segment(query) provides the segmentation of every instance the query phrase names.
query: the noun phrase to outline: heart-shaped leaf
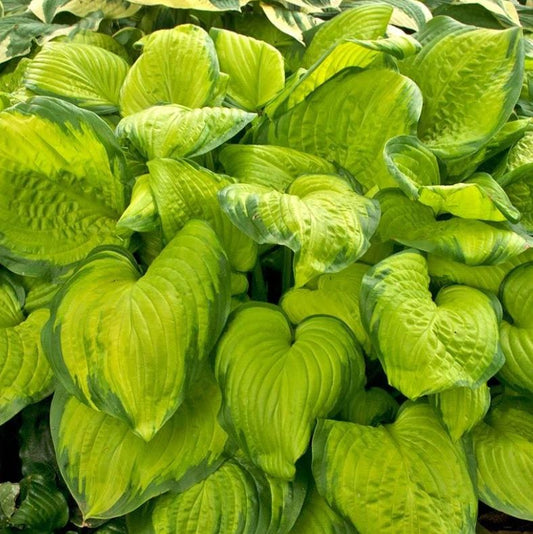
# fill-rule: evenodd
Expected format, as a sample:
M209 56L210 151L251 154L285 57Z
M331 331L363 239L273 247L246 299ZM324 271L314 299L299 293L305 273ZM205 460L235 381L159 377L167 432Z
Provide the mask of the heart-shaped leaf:
M140 436L148 442L172 415L182 402L188 383L217 340L229 312L230 278L226 257L213 230L203 221L191 221L166 247L142 276L132 257L118 248L98 249L86 260L63 287L52 303L50 319L43 332L43 344L57 377L69 391L92 407L125 421Z
M155 105L172 103L194 108L210 105L217 94L220 76L219 65L213 41L201 27L190 24L183 24L172 29L156 31L142 38L137 44L142 47L142 54L129 71L122 87L120 101L121 112L124 116L132 114Z
M411 534L418 532L472 534L475 529L477 510L477 499L470 477L464 452L452 442L430 405L406 403L403 407L395 423L377 428L349 423L326 420L319 421L313 439L313 472L319 492L335 510L351 521L361 534Z
M265 42L227 30L216 28L212 28L209 33L213 39L219 60L221 70L230 76L227 91L227 96L232 103L245 110L254 111L273 98L284 87L285 77L283 56L276 48Z
M500 291L500 297L506 314L500 328L501 345L505 358L505 363L500 372L499 376L512 387L528 394L533 394L533 261L519 266L512 270L503 281Z
M516 223L520 218L520 213L512 204L508 196L499 184L487 173L476 173L464 182L451 185L440 185L440 178L437 160L433 153L414 136L399 136L392 139L386 144L384 153L388 169L392 176L397 182L400 188L408 197L432 208L436 216L446 212L463 218L496 221L509 220Z
M81 107L103 114L115 113L119 110L119 99L120 89L128 71L128 63L117 55L102 48L88 44L50 42L45 45L25 71L24 82L26 87L37 94L55 96L71 102Z
M228 437L217 422L217 415L220 405L220 393L212 378L202 376L180 408L166 423L149 444L131 432L126 424L101 412L95 411L68 394L61 388L55 393L51 410L51 430L58 463L61 473L85 518L111 518L130 512L149 499L172 489L182 492L217 469Z
M362 425L367 425L376 426L380 424L391 423L395 420L399 408L399 404L391 394L385 390L377 387L366 390L361 389L350 394L345 403L339 415L342 420Z
M30 403L38 401L50 394L53 388L53 379L50 367L41 347L40 332L49 315L48 311L43 309L38 310L25 317L22 310L24 302L24 290L10 279L6 273L0 271L0 425L4 423Z
M430 400L438 410L449 433L453 440L457 441L466 433L472 430L485 416L490 406L491 398L489 389L485 383L479 387L475 389L461 387L445 391L430 398Z
M0 113L0 186L0 262L15 272L34 276L45 274L68 267L82 259L96 246L104 244L118 244L122 242L114 233L115 224L125 205L125 184L127 180L125 159L109 127L95 114L54 98L36 97Z
M170 492L148 503L143 507L126 517L129 530L137 534L186 533L219 534L223 532L235 534L281 534L292 532L291 527L302 505L306 487L300 478L293 482L277 481L270 479L257 469L244 465L237 459L231 459L225 463L214 473L184 492L178 494Z
M164 106L154 106L124 118L117 127L116 133L121 141L131 145L135 149L147 160L158 158L187 158L201 155L208 152L232 138L235 134L244 128L257 115L236 109L219 107L195 109L188 109L178 105L168 105Z
M346 267L363 255L370 245L369 240L377 227L379 216L379 207L377 203L356 193L346 181L337 176L329 175L310 175L300 177L293 182L286 194L258 185L237 184L226 187L219 194L220 203L224 211L235 225L258 243L272 243L285 245L295 252L294 265L295 283L298 288L318 275L327 272L336 272Z
M301 102L271 123L266 123L258 133L257 140L265 143L285 146L320 156L337 163L350 171L367 191L375 186L384 187L395 184L386 169L382 155L385 144L392 136L413 133L422 108L422 98L418 88L411 80L389 69L373 69L365 71L350 67L337 74L313 91Z
M417 37L423 46L422 51L412 58L405 60L401 70L419 86L424 96L424 105L417 131L421 140L440 157L448 159L458 158L472 154L481 148L507 121L519 96L522 84L524 54L519 27L505 30L495 30L464 25L448 17L434 17L423 29Z
M475 457L477 464L477 486L480 500L492 507L514 517L533 521L533 494L531 487L533 476L533 402L531 398L513 396L497 399L485 420L474 429L472 434Z
M278 191L285 192L290 185L297 177L308 174L336 174L336 168L333 164L319 157L284 147L269 145L228 145L221 150L219 157L220 161L229 175L238 178L240 182L261 185L273 188Z
M533 239L522 233L518 233L507 223L491 223L475 220L468 220L454 217L444 220L437 220L432 208L411 200L398 190L387 190L378 192L375 198L379 200L382 214L377 234L382 241L393 240L405 245L469 265L482 265L500 263L520 254L532 246Z
M361 263L356 263L337 273L321 275L318 279L316 289L299 288L291 290L284 295L280 303L283 309L293 324L298 324L310 316L323 314L333 316L345 322L347 326L351 329L360 345L364 348L366 352L370 352L370 340L361 322L359 296L363 277L370 267Z
M370 269L363 279L361 294L361 316L391 385L398 389L408 398L415 399L423 395L440 392L457 386L476 387L485 382L501 368L504 358L499 345L499 323L501 315L501 307L496 299L478 290L465 286L449 286L440 291L434 301L429 290L430 279L425 258L418 251L408 250L389 257Z
M238 271L247 271L252 269L256 261L257 253L257 244L237 227L226 217L219 204L217 195L223 188L234 182L228 178L183 160L157 159L148 163L150 174L149 182L160 221L164 240L168 242L190 219L201 219L209 222L219 237L233 268Z
M252 304L236 309L217 347L215 374L223 392L222 422L224 426L253 462L269 475L288 480L295 476L295 462L306 451L316 418L335 413L350 388L362 387L364 383L364 364L359 348L349 329L340 320L326 316L312 317L301 323L293 332L285 315L276 306Z

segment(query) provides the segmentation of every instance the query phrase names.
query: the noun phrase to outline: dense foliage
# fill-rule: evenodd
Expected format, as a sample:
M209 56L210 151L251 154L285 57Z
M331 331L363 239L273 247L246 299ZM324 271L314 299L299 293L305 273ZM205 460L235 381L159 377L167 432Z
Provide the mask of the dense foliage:
M479 502L519 519L533 521L533 36L533 6L509 0L304 0L255 3L236 0L3 0L0 4L0 470L0 532L132 534L453 534L477 532Z

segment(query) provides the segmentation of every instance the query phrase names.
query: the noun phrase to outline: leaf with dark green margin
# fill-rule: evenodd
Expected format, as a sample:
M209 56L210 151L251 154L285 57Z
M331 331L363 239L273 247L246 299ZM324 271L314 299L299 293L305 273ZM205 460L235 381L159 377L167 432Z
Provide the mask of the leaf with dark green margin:
M268 43L224 29L212 28L209 33L213 39L222 71L230 75L227 90L227 97L232 104L249 111L255 111L269 101L283 88L285 81L284 62L283 57L277 49Z
M0 113L0 175L0 261L10 269L20 274L36 276L67 268L82 259L97 245L125 243L114 234L114 227L125 206L125 184L127 180L125 159L109 127L96 115L63 101L47 97L35 97L28 102L17 105Z
M292 289L282 297L280 304L292 323L297 325L310 316L323 314L333 316L343 321L351 329L359 343L368 354L370 350L370 340L361 322L359 296L363 277L370 267L361 263L355 263L337 273L321 275L317 280L315 288L308 288Z
M506 313L500 327L500 341L506 361L498 376L513 388L530 395L533 394L533 261L514 268L503 280L500 290L500 299Z
M507 274L515 267L521 264L529 261L533 261L533 249L530 248L523 253L497 265L479 266L470 266L441 257L432 255L428 255L428 269L433 283L440 287L451 284L462 284L497 294L499 290L501 283Z
M223 211L240 230L260 244L269 243L284 245L295 252L293 267L296 287L301 287L318 275L328 272L337 272L354 262L366 252L379 221L379 205L374 201L357 194L346 180L334 175L305 175L296 179L285 194L260 185L237 184L228 186L219 192L219 200Z
M38 95L55 96L73 103L80 107L102 114L110 114L119 111L119 93L129 67L127 62L115 54L97 46L86 44L51 42L45 45L26 69L24 76L25 87Z
M362 425L379 426L377 425L392 423L395 419L399 408L399 404L393 396L385 390L376 386L367 390L359 390L352 393L347 399L339 415L342 420Z
M61 389L56 392L52 404L50 425L58 462L62 475L79 506L85 519L118 517L135 509L149 499L170 490L184 491L210 474L221 463L227 436L217 422L217 415L220 405L220 393L212 378L204 376L195 384L186 400L149 443L132 433L124 423L101 412L95 411Z
M257 255L257 244L248 236L231 223L222 210L218 201L218 192L233 182L228 178L183 160L155 159L148 163L150 175L149 181L161 223L164 240L168 242L190 219L201 219L209 222L219 237L233 268L238 271L247 271L252 269L255 264Z
M533 132L527 132L510 150L507 157L506 172L503 176L499 177L498 181L508 195L510 199L522 214L521 223L528 232L533 232L533 180L531 177L533 173Z
M246 4L247 0L131 0L132 3L150 6L157 6L161 5L176 9L192 9L202 11L240 11L240 7Z
M278 533L288 533L291 526L291 513L287 514L290 508L300 508L305 494L304 488L296 489L301 482L279 482L271 481L261 472L240 463L238 459L231 459L225 463L215 472L183 493L168 493L148 503L142 508L127 516L127 521L130 531L139 534L172 534L176 532L183 534L217 534L224 532L235 534ZM279 494L279 488L293 486L293 490ZM278 523L276 517L280 512L285 517Z
M293 331L284 313L276 306L264 304L249 304L238 308L233 314L217 347L215 373L223 393L222 423L252 462L269 475L287 480L295 477L295 463L306 451L316 418L335 414L350 388L364 385L364 362L358 345L348 328L338 319L327 316L312 317L303 322Z
M292 4L289 4L285 7L274 4L267 4L261 1L260 6L264 13L272 25L282 32L292 37L303 44L304 42L304 33L323 23L323 20L315 16L309 14L303 10Z
M69 12L79 17L84 17L97 11L101 11L104 18L109 19L118 19L130 17L136 13L141 7L124 0L31 0L29 8L35 15L45 22L51 22L56 15L60 13Z
M395 423L377 428L349 423L326 420L319 421L313 439L313 473L319 492L334 509L350 520L361 534L412 534L416 532L438 534L472 534L475 529L477 510L477 497L470 477L464 452L452 442L433 409L427 404L408 403L403 406Z
M116 230L119 235L130 235L134 232L148 232L156 230L160 222L152 191L150 184L150 175L146 174L138 177L134 185L129 205L119 219L116 226Z
M228 175L238 178L240 182L270 187L284 193L297 177L307 174L334 174L338 171L333 164L319 157L284 147L269 145L229 145L220 150L219 159Z
M309 492L303 506L302 511L290 534L357 534L357 530L350 524L332 510L324 499L319 494L314 486Z
M437 394L430 397L430 402L437 408L448 431L453 440L457 441L466 433L471 431L485 416L490 406L491 398L490 391L485 383L479 387L474 389L464 387L451 389Z
M127 146L131 144L147 161L156 158L186 158L193 157L207 153L230 139L254 119L256 115L236 109L219 107L195 109L190 109L177 105L167 105L165 106L154 106L124 118L119 124L116 131L119 140Z
M395 184L386 169L382 153L386 142L393 136L413 133L422 108L422 97L418 88L413 81L391 70L373 69L361 72L355 68L347 68L331 78L308 95L305 99L273 122L266 123L258 133L257 140L264 143L286 146L323 157L340 165L350 171L366 190L376 186L383 187Z
M42 328L49 316L49 312L43 309L35 311L26 318L23 312L24 298L24 290L9 277L4 271L0 271L0 426L29 404L39 401L51 393L53 389L53 377L51 369L41 347L40 334Z
M390 240L468 265L490 265L504 262L524 252L532 246L533 239L524 234L515 232L512 226L507 223L485 222L477 220L470 220L454 217L444 220L437 220L432 208L411 200L398 190L389 189L378 193L375 197L379 201L382 210L380 223L376 235L384 242Z
M369 333L374 347L386 373L390 384L410 399L460 386L475 388L484 383L500 369L505 361L499 345L499 324L501 317L501 307L496 298L470 287L455 285L440 290L434 301L429 290L430 280L425 259L419 251L409 250L393 255L371 268L363 279L360 299L363 324Z
M478 425L473 432L473 445L477 467L477 486L480 500L492 507L514 517L533 521L533 493L530 488L533 477L533 399L513 396L504 398L495 403L484 422Z
M417 37L423 47L420 53L404 62L401 71L415 81L424 95L424 105L418 128L419 138L442 159L462 158L479 150L507 121L519 96L522 82L524 55L520 29L494 30L464 25L447 17L436 17L429 21Z
M9 519L9 525L19 529L30 530L35 534L47 534L55 531L66 525L69 515L67 502L64 496L55 486L53 482L38 474L31 474L20 481L20 493L16 509Z
M230 303L230 274L226 256L214 232L204 221L190 221L176 236L153 262L143 276L131 255L118 248L100 248L95 250L56 295L51 307L51 316L43 331L43 345L56 375L67 390L94 408L121 419L139 436L149 442L180 405L189 383L214 345L225 323Z
M129 71L121 90L120 104L122 115L127 116L158 104L178 104L192 108L198 108L211 104L217 94L220 75L219 64L212 39L201 27L190 24L183 24L169 30L160 30L147 35L137 42L137 46L142 47L142 54Z
M414 136L398 136L388 141L384 150L384 154L388 170L400 188L409 198L431 207L436 215L448 213L464 218L497 221L509 220L516 223L520 220L520 213L513 205L503 189L489 174L480 172L473 175L463 182L451 185L440 185L440 175L437 158L429 149Z

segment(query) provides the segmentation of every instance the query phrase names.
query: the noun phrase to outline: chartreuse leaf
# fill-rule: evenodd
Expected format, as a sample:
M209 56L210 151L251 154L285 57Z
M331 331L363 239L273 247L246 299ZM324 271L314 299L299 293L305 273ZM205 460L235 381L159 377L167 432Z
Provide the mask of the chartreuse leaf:
M379 207L377 203L356 193L344 179L333 175L305 175L296 179L285 194L259 185L237 184L228 186L219 193L220 204L224 212L239 229L259 243L272 243L284 245L295 252L294 263L295 285L300 288L317 275L327 272L336 272L346 267L363 255L370 245L369 240L377 227L379 216Z
M135 14L141 7L124 0L90 0L90 3L86 0L32 0L29 4L29 8L37 17L46 22L51 22L56 14L64 12L69 12L79 17L84 17L97 11L101 11L104 18L113 19L127 18Z
M432 408L426 404L406 403L394 423L386 426L373 427L328 420L319 420L313 439L313 473L319 492L333 508L349 520L361 534L383 533L410 534L418 532L470 534L474 532L477 512L477 499L469 474L463 449L454 445Z
M477 466L477 486L480 500L494 508L521 519L533 521L533 494L531 490L531 480L533 480L533 401L529 398L513 396L501 399L497 402L484 421L472 431L473 445Z
M169 30L160 30L147 35L136 43L142 47L142 54L129 71L121 91L120 105L122 114L126 116L158 104L174 103L193 108L199 108L211 103L216 94L220 76L219 65L213 41L203 29L196 25L184 24Z
M0 261L16 273L36 276L72 265L87 255L96 245L122 243L114 234L115 223L125 206L125 183L127 179L124 157L109 127L96 115L63 101L45 97L36 97L28 102L19 104L0 113L0 179Z
M180 405L188 384L216 341L228 315L230 296L230 275L226 257L214 232L204 221L190 221L153 262L143 277L132 257L119 248L101 248L92 253L55 297L51 309L51 316L43 333L43 344L57 377L69 391L91 406L124 421L139 436L149 442Z
M73 103L83 108L102 114L116 113L119 109L119 95L121 87L129 67L127 62L115 54L97 46L87 44L48 42L25 70L24 81L26 88L37 94L49 96L56 96Z
M219 237L232 266L239 271L247 271L252 269L256 261L257 251L257 245L253 240L232 224L220 208L217 195L220 190L233 182L229 179L183 160L155 159L148 163L150 174L149 181L161 223L164 241L170 241L179 230L191 219L201 219L210 223Z
M408 250L389 257L370 269L363 279L361 293L361 317L388 378L390 384L412 400L431 393L438 393L457 386L478 387L496 373L503 364L504 358L499 347L499 322L501 314L501 307L496 299L478 290L465 286L451 286L441 289L434 301L429 290L429 279L426 260L418 251Z
M503 189L488 173L476 173L464 182L451 185L440 185L440 177L437 159L433 153L414 136L397 136L386 143L384 154L388 170L400 188L408 197L432 208L436 215L448 213L464 218L497 221L503 221L507 219L516 223L520 218L520 212L514 207Z
M533 232L533 181L531 178L533 171L533 132L527 132L510 150L507 158L506 173L497 180L508 195L510 199L522 214L521 223L528 232Z
M510 225L502 223L490 223L453 217L445 220L437 220L432 208L408 199L401 191L389 189L378 193L375 198L379 200L382 212L381 218L377 234L383 242L391 240L452 260L470 265L483 265L501 263L518 255L530 248L532 241L528 236L515 232Z
M228 174L239 179L240 182L261 185L273 188L283 193L297 177L306 174L335 174L337 169L333 164L322 158L284 147L269 145L228 145L220 151L219 159Z
M361 321L359 296L363 277L370 267L361 263L355 263L337 273L323 275L318 278L316 288L312 289L304 288L290 290L282 298L280 305L293 324L298 324L310 316L323 314L333 316L343 321L351 329L360 345L364 348L367 354L370 350L370 341Z
M376 426L380 424L390 423L394 421L399 408L399 403L386 390L376 387L365 390L361 389L351 393L348 398L340 413L342 419L355 424Z
M376 185L382 187L395 184L386 169L382 154L385 143L393 136L411 133L415 127L422 107L422 98L419 90L413 81L391 70L373 69L361 72L355 68L348 68L335 75L308 95L305 99L271 123L266 123L257 136L264 143L286 146L323 157L348 169L367 191Z
M0 271L0 425L4 423L30 403L38 401L50 394L53 388L53 381L52 372L42 349L40 339L40 332L49 315L48 311L43 309L38 310L25 317L23 312L24 298L24 290L12 281L5 272Z
M176 9L192 9L204 11L239 11L241 5L247 4L246 0L132 0L132 3L150 6L164 5L165 6Z
M433 16L427 6L418 0L371 0L372 2L385 4L393 7L393 12L389 24L400 28L404 28L416 31L420 30ZM349 2L343 2L343 5L349 6L358 3L358 0Z
M383 4L362 4L345 11L320 26L306 50L303 59L303 66L308 68L326 54L346 39L376 40L384 36L393 10L391 6Z
M165 106L155 106L126 117L119 123L116 133L120 140L127 145L131 144L147 161L156 158L183 158L197 156L208 152L227 141L251 122L255 115L237 109L219 107L195 109L188 109L178 105L167 105Z
M117 223L116 227L117 233L128 235L134 232L147 232L155 230L158 226L159 222L159 218L152 191L150 184L150 175L146 174L138 177L134 185L129 205L124 212Z
M531 394L533 393L533 261L514 268L503 280L500 290L500 298L506 313L500 327L501 345L506 360L499 376L513 388Z
M515 267L521 264L529 261L533 261L533 249L530 248L521 254L497 265L477 266L470 266L441 257L430 254L428 257L428 268L432 281L439 286L454 284L462 284L491 292L497 294L499 290L501 283L507 274Z
M132 62L128 52L125 47L121 44L113 37L107 34L89 30L81 29L72 35L71 35L54 39L55 42L62 42L91 45L98 47L113 53L125 60L128 64Z
M314 487L308 494L305 501L300 515L290 534L357 534L356 529L347 521L346 521L331 509L323 497L322 498Z
M463 387L446 390L431 397L430 400L438 410L449 433L453 440L457 441L466 433L472 430L485 416L490 406L491 398L490 391L485 383L479 387L474 389Z
M315 16L310 15L303 9L299 9L292 3L284 7L273 4L260 3L261 7L268 20L280 31L292 37L304 45L304 33L323 23L323 20Z
M148 444L132 433L126 424L101 412L95 411L60 389L55 393L51 410L51 431L59 467L70 491L78 503L85 519L117 517L133 510L149 499L170 490L184 491L214 471L220 463L227 436L216 420L221 398L219 390L211 377L202 376L199 382L194 385L186 400Z
M184 534L218 534L224 532L235 534L276 533L288 533L301 507L305 492L305 487L299 479L294 482L276 481L270 479L258 470L242 464L238 459L231 459L223 464L218 470L186 491L178 494L171 492L163 495L126 517L130 532L138 534L173 534L177 532Z
M283 88L285 81L284 64L283 57L279 51L268 43L224 29L212 28L209 33L214 42L221 70L230 76L227 89L227 96L231 102L246 110L254 111L261 107L270 100Z
M402 67L402 72L411 78L420 88L424 97L424 105L417 132L421 140L440 157L447 159L459 158L477 152L502 127L509 117L520 94L523 72L523 49L520 29L495 30L464 25L450 18L438 16L429 21L417 36L423 47L421 52L412 58L407 59Z
M242 449L259 468L269 475L287 480L295 477L295 462L306 451L316 418L334 414L350 389L364 384L364 362L354 337L345 325L335 317L317 316L305 320L293 332L286 317L280 309L272 305L250 304L237 309L229 322L217 348L215 372L223 394L222 422L224 426Z

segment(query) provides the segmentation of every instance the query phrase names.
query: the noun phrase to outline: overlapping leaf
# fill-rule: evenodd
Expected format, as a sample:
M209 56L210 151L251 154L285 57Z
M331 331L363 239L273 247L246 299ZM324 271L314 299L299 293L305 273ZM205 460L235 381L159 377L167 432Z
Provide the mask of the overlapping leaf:
M131 145L136 150L147 160L158 158L181 158L197 156L208 152L230 139L253 119L256 115L231 108L216 107L191 110L178 105L165 105L152 107L124 118L119 124L116 132L119 139L127 145Z
M109 127L93 113L82 110L69 103L46 97L36 97L28 102L17 105L0 113L0 128L3 132L0 143L0 261L19 274L38 275L64 268L81 260L97 245L125 243L114 235L115 224L124 208L127 176L124 157Z
M411 59L406 60L401 71L416 82L424 96L424 105L417 131L421 140L441 158L454 159L472 154L481 148L507 121L519 96L522 82L523 62L523 48L519 29L495 30L464 25L447 17L435 17L427 23L417 38L423 45L422 51Z
M213 230L203 221L191 221L167 246L142 276L132 257L119 248L98 248L82 265L57 295L52 305L50 319L43 333L43 343L56 375L68 390L92 407L123 420L137 434L148 442L180 406L189 382L215 343L228 315L230 292L229 269L225 255Z
M0 424L4 423L28 404L40 400L50 394L53 388L53 379L51 369L41 347L40 332L49 315L48 311L43 309L35 311L26 318L22 310L24 302L24 290L13 282L4 271L0 271Z
M374 387L367 390L362 389L351 393L348 397L340 413L341 419L350 422L362 425L367 425L376 426L380 424L391 423L395 420L399 405L392 395L385 390L377 387Z
M533 243L532 239L521 232L517 232L507 223L495 223L464 219L455 217L438 221L432 208L411 200L398 190L380 191L376 196L380 203L382 214L377 234L382 241L392 240L451 260L473 266L502 263L526 251Z
M285 146L323 157L348 169L365 188L369 189L376 185L383 187L393 183L386 169L382 154L385 143L393 136L412 133L418 120L422 105L422 97L414 82L392 70L376 69L361 72L355 68L348 68L334 76L311 93L301 102L271 123L265 125L258 135L259 140L266 143Z
M503 280L500 292L500 296L506 315L501 324L500 331L502 349L506 360L499 376L514 389L522 390L528 394L533 394L533 263L528 262L512 270Z
M507 397L498 401L485 420L473 430L473 444L477 467L477 486L481 500L496 509L522 519L533 520L533 495L531 491L531 480L533 480L533 402L530 398L518 397Z
M408 534L419 532L471 534L476 528L477 498L469 475L465 454L461 448L455 446L430 405L408 403L403 408L395 423L378 428L328 420L319 421L313 440L313 472L319 492L333 508L350 520L361 534L383 533Z
M465 286L449 286L440 291L434 301L429 290L429 280L425 258L418 251L408 250L389 257L372 268L363 279L361 294L361 316L390 383L411 400L427 394L441 392L456 386L476 387L485 382L500 369L504 361L499 345L499 323L502 309L496 299L478 290Z
M178 104L192 108L197 108L212 104L217 95L220 76L219 65L213 41L205 31L198 26L185 23L170 30L160 30L143 37L138 43L142 48L142 54L129 71L121 91L120 105L122 114L126 116L158 104Z
M332 175L308 175L300 177L293 182L286 194L258 185L237 184L226 187L219 194L221 207L235 225L246 234L259 243L272 243L285 245L295 252L294 269L296 287L300 287L319 274L338 271L346 267L363 255L370 245L369 240L378 225L379 209L377 203L356 193L347 181Z
M212 378L203 377L194 387L187 399L151 441L147 443L131 432L127 425L115 418L94 410L69 395L62 389L56 392L51 408L51 429L58 462L62 475L79 506L85 518L107 518L119 516L133 510L150 498L171 489L183 491L204 478L218 467L221 462L227 436L217 422L217 415L220 405L220 393Z
M312 317L301 323L293 332L284 314L276 306L252 304L241 307L235 311L218 345L216 361L216 376L223 393L222 421L225 427L251 460L267 474L284 479L292 479L295 475L295 462L305 452L316 419L336 412L350 388L362 387L364 380L364 363L359 349L349 329L336 318L324 316Z

